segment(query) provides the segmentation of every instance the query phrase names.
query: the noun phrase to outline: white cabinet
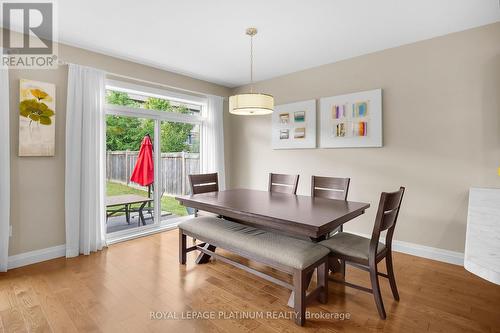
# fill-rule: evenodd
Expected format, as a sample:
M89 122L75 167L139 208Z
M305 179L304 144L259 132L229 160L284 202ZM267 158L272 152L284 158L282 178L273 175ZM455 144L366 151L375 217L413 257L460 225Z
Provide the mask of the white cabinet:
M490 188L470 188L466 240L464 259L464 267L469 271L487 280L496 284L500 284L500 189Z

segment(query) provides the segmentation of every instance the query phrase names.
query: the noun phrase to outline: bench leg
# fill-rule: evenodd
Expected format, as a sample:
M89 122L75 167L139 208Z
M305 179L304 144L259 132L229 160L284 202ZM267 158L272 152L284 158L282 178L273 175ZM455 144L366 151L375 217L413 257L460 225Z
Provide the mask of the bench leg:
M312 270L305 275L306 290L308 289L314 273L314 270ZM287 305L292 308L294 308L294 291L292 291L289 297L289 299Z
M186 235L184 234L183 233L182 229L179 229L179 263L183 265L186 263L186 251L187 247L186 242Z
M294 301L295 321L297 325L303 326L305 323L306 297L306 291L307 287L306 278L306 274L301 270L295 270L293 274L294 296Z
M317 275L318 287L322 289L321 290L318 299L320 303L326 304L328 301L328 278L329 272L328 257L322 264L318 266L317 271Z
M209 262L210 257L211 256L202 252L198 257L196 260L196 264L204 264ZM216 247L207 243L204 247L204 248L213 252L216 250Z

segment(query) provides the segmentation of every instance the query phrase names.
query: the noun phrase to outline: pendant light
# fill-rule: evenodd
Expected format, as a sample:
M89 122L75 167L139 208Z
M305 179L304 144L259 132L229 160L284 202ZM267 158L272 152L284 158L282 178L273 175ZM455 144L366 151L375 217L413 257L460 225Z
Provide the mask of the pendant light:
M250 38L251 49L250 50L250 80L251 78L250 92L236 95L229 97L229 112L238 115L259 115L272 114L274 107L274 99L272 95L260 93L253 93L253 38L257 33L257 28L247 28L246 33Z

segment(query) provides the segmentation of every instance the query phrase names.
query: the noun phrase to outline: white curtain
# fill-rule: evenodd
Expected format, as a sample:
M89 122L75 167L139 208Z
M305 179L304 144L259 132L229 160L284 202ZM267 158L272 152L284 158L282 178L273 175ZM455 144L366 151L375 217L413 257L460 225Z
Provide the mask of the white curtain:
M202 130L202 137L200 150L201 158L201 173L208 173L217 172L219 177L219 189L224 191L225 187L224 147L223 116L223 98L219 96L208 96L208 106L204 112L205 121Z
M104 178L104 165L105 155L104 151L105 129L104 123L105 73L96 69L70 64L68 76L67 110L66 121L66 150L65 205L66 240L66 257L72 257L100 250L105 246L105 235Z
M10 124L9 117L9 86L8 69L4 68L0 68L0 272L7 272L8 260L9 234L10 224L10 139L9 128Z

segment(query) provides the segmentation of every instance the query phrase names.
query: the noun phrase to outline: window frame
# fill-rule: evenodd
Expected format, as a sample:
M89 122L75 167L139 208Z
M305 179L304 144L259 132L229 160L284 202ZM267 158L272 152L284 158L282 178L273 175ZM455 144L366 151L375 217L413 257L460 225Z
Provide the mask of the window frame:
M139 116L151 118L158 118L162 120L198 124L202 125L204 121L204 116L208 103L208 98L199 96L190 95L152 87L139 85L131 83L112 80L106 80L106 90L112 90L129 93L164 99L176 102L200 106L200 111L199 115L185 114L138 108L124 106L105 103L106 114L114 115L135 116Z

